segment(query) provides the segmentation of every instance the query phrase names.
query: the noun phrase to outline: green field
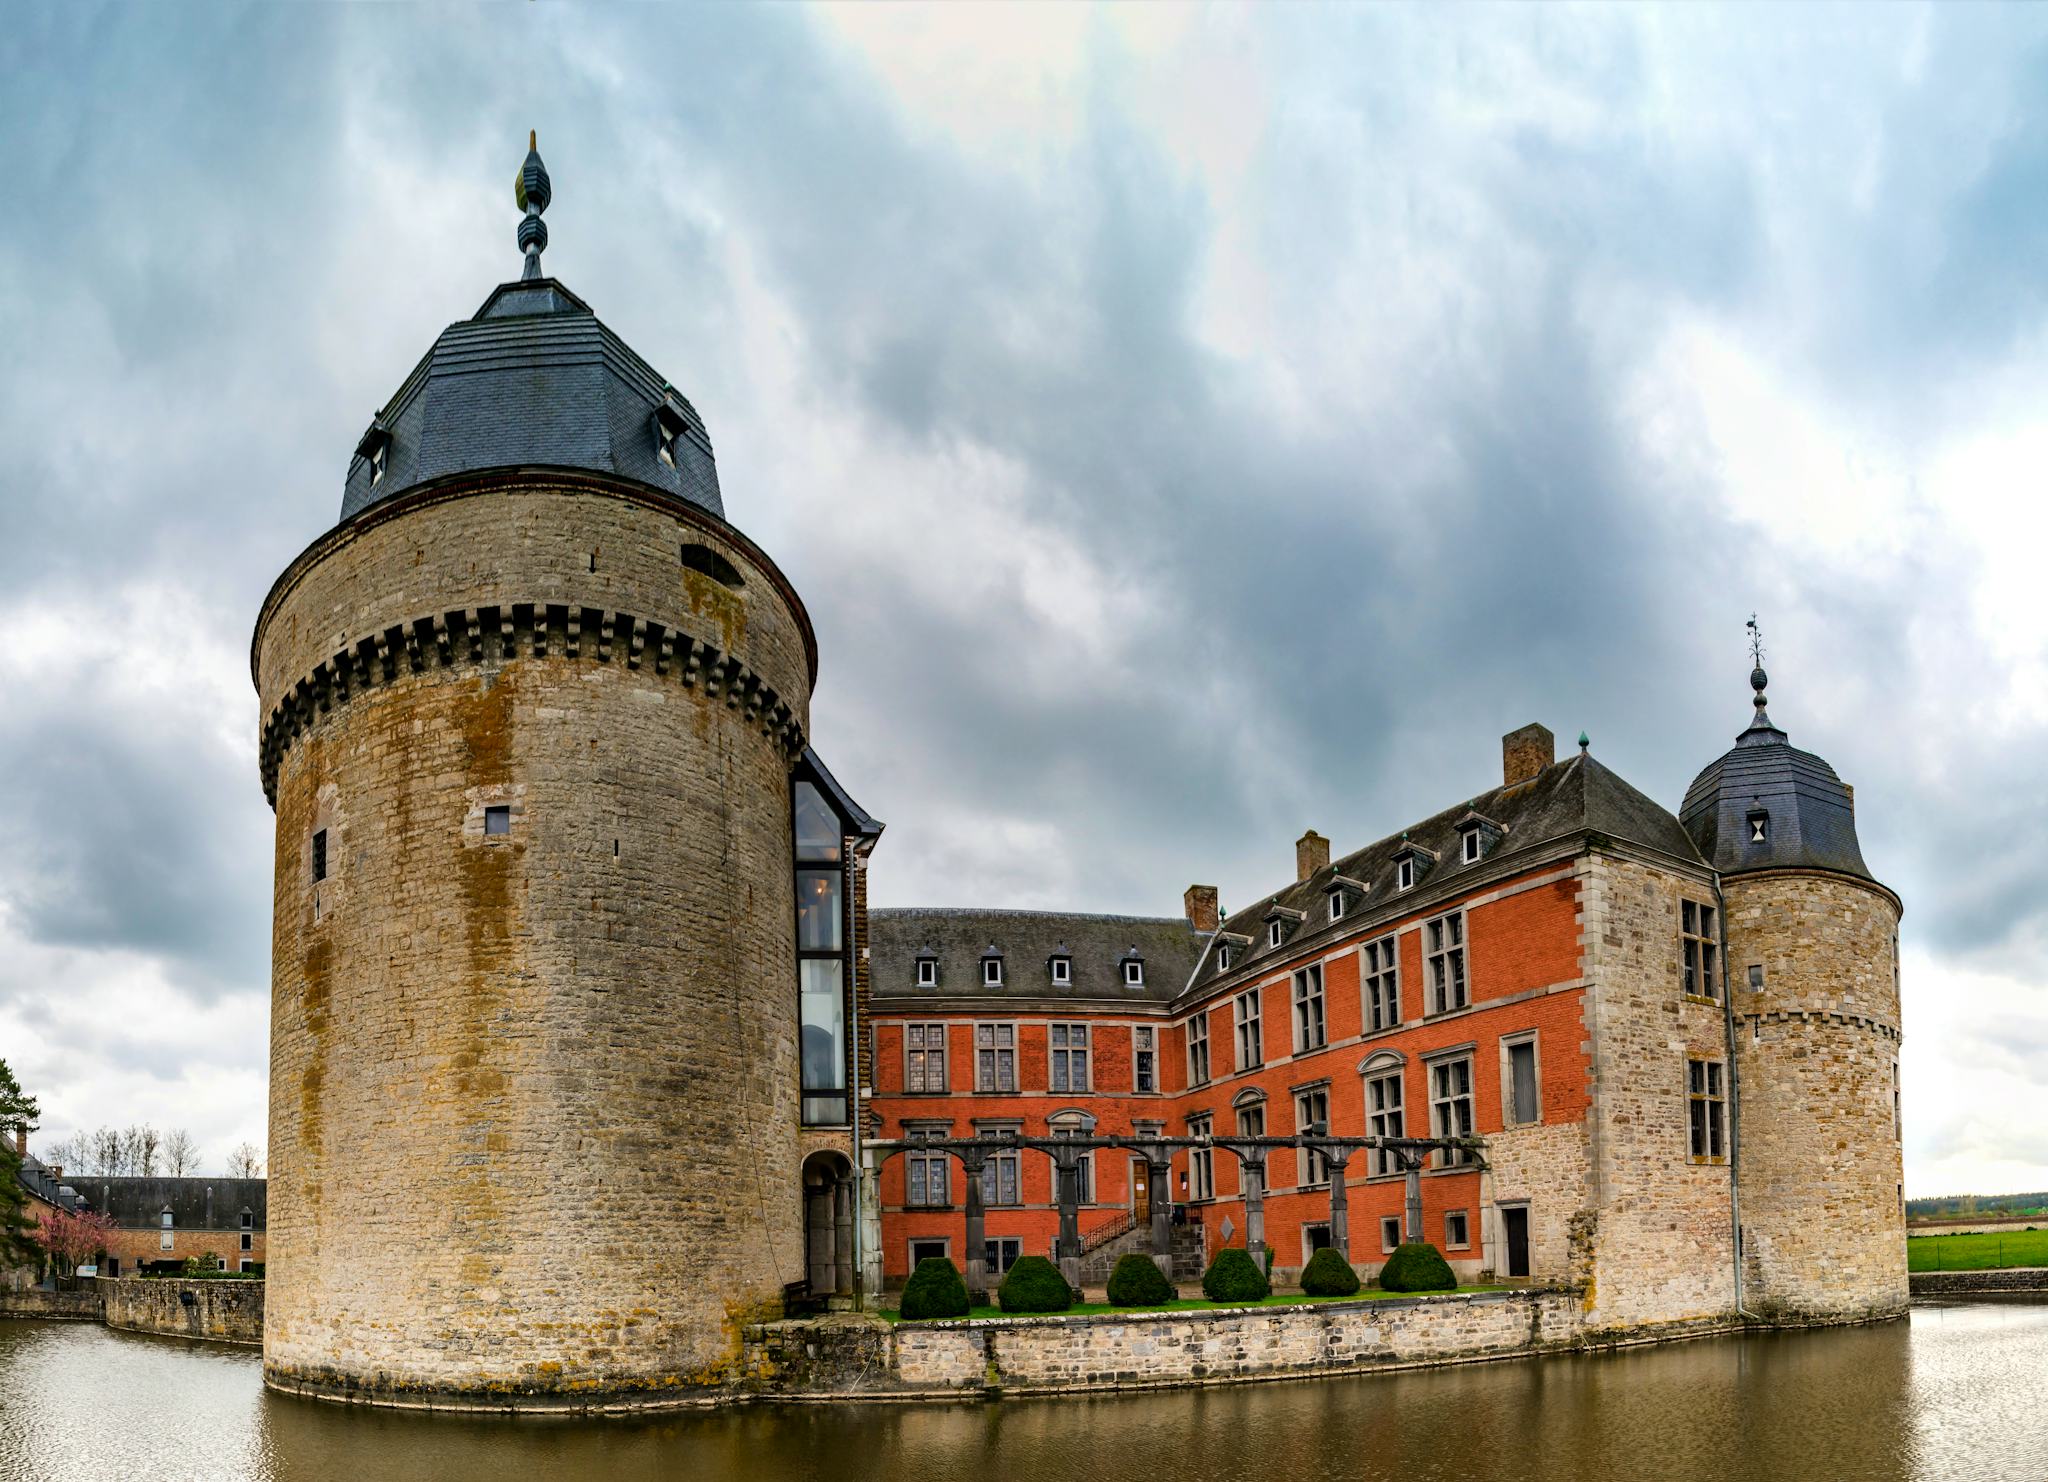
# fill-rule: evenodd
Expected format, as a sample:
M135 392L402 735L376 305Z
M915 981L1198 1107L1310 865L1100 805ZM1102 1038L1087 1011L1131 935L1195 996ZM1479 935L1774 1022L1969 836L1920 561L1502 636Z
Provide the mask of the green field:
M1961 1234L1910 1237L1908 1241L1909 1271L1916 1272L1947 1270L1980 1270L2019 1267L2048 1267L2048 1229L2018 1228L2006 1232Z
M1351 1297L1309 1297L1299 1293L1276 1294L1257 1302L1213 1302L1198 1298L1177 1300L1154 1307L1118 1307L1105 1303L1078 1303L1059 1315L1122 1313L1142 1315L1171 1311L1206 1310L1260 1306L1298 1306L1340 1301L1381 1300L1420 1295L1449 1295L1445 1293L1402 1293L1363 1288ZM973 1321L1002 1319L1035 1314L1009 1314L994 1306L972 1307L965 1320ZM1506 1290L1505 1286L1473 1286L1457 1287L1457 1294ZM880 1309L879 1315L892 1322L906 1321L896 1309Z

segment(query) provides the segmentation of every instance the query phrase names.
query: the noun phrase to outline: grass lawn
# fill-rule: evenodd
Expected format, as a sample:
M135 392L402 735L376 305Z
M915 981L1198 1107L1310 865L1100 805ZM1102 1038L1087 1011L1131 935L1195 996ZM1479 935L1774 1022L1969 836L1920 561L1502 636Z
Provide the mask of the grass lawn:
M1137 1316L1173 1311L1266 1306L1287 1307L1346 1301L1395 1299L1415 1295L1434 1295L1391 1292L1370 1288L1363 1288L1351 1297L1311 1297L1299 1293L1276 1294L1257 1302L1214 1302L1198 1298L1178 1300L1152 1307L1119 1307L1106 1303L1084 1303L1076 1305L1059 1314L1009 1314L994 1306L977 1306L970 1309L966 1320L986 1320L1039 1315L1063 1315L1120 1313ZM1504 1286L1461 1286L1455 1290L1460 1294L1508 1290ZM892 1322L905 1321L896 1309L879 1309L879 1315Z
M2023 1227L2003 1232L1908 1237L1909 1270L1914 1272L2000 1269L2018 1267L2048 1267L2048 1229L2027 1229Z

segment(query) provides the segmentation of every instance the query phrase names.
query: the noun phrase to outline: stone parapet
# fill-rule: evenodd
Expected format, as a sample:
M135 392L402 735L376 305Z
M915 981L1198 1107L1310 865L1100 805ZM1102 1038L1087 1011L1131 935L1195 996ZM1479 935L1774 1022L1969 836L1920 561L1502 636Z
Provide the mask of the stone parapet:
M0 1317L19 1317L64 1321L102 1321L102 1300L97 1290L61 1291L27 1287L16 1289L0 1289Z
M1936 1297L1979 1293L2048 1291L2048 1268L2008 1268L1967 1271L1914 1272L1909 1274L1910 1293L1914 1297Z
M262 1280L215 1280L181 1281L174 1278L98 1278L96 1295L109 1328L254 1346L262 1342L265 1284Z

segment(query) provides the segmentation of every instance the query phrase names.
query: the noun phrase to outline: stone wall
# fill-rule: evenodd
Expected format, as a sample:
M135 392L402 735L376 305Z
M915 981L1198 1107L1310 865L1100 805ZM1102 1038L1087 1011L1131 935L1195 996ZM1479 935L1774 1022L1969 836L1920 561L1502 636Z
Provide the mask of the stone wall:
M1979 1292L2048 1291L2048 1268L2008 1268L1989 1270L1909 1273L1910 1294L1915 1297L1935 1297Z
M989 1322L935 1322L887 1326L855 1316L769 1324L748 1330L744 1390L763 1398L990 1396L1215 1384L1495 1358L1585 1345L1581 1294L1563 1289L1323 1303L1298 1307L1167 1312L1156 1315L1063 1315ZM1607 1342L1669 1335L1663 1328L1640 1335L1608 1334Z
M180 1281L175 1279L101 1278L95 1283L107 1326L125 1330L250 1345L262 1343L266 1284L260 1280L216 1280Z
M1875 1315L1903 1310L1908 1298L1900 1139L1894 1101L1900 1028L1896 951L1897 905L1883 888L1841 876L1775 870L1727 881L1729 966L1737 1025L1746 1307L1760 1315L1788 1320ZM1762 968L1762 991L1749 988L1750 966Z
M1691 1057L1726 1063L1728 1033L1721 1005L1688 998L1683 992L1680 949L1681 902L1714 903L1711 880L1703 870L1682 870L1612 852L1587 858L1582 929L1589 982L1586 1015L1594 1078L1587 1205L1575 1231L1575 1278L1591 1282L1588 1322L1595 1326L1691 1321L1734 1314L1734 1237L1729 1160L1695 1162L1688 1141L1687 1062Z
M470 1395L544 1405L566 1397L687 1391L725 1382L739 1359L741 1326L779 1309L782 1284L803 1277L789 769L806 721L811 668L807 620L767 560L720 522L589 481L502 479L398 503L321 540L279 580L258 627L256 657L276 799L266 1377L277 1387L397 1402ZM712 545L739 575L736 588L680 563L685 543ZM327 879L311 880L311 840L325 830ZM509 808L509 832L486 834L486 808Z
M37 1287L0 1288L0 1316L73 1321L99 1321L102 1317L102 1299L96 1290L66 1291L45 1290Z

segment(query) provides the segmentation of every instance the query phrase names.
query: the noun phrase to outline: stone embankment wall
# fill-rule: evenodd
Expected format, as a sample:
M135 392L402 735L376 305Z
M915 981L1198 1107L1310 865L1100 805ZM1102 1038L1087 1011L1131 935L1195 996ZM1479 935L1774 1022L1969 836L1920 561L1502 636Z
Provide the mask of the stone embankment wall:
M1908 1276L1912 1296L1923 1297L1967 1294L1977 1292L2048 1291L2048 1268L2011 1268L1963 1271L1916 1272Z
M0 1289L0 1317L30 1317L50 1320L99 1321L102 1317L101 1296L94 1290L70 1291L54 1291L37 1288Z
M941 1322L885 1326L869 1319L846 1317L765 1324L746 1331L744 1388L758 1397L800 1399L1011 1395L1217 1384L1467 1361L1692 1334L1709 1328L1690 1326L1586 1334L1581 1292L1557 1289L1325 1303L1311 1306L1166 1312L1156 1315L1062 1315L989 1322Z
M262 1342L265 1282L252 1280L205 1280L185 1282L174 1279L99 1278L95 1305L102 1305L107 1326L132 1331L252 1345Z

